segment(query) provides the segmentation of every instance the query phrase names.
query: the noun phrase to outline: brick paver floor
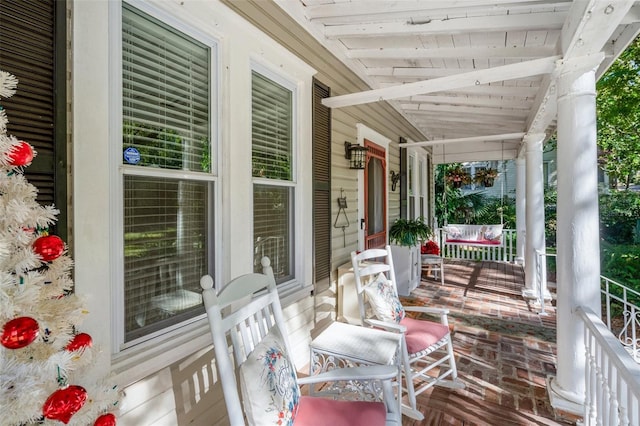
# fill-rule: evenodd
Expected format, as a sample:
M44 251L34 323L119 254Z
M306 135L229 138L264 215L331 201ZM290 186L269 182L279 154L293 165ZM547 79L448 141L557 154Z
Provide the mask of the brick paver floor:
M426 418L420 422L403 417L403 425L568 425L576 422L556 414L550 405L546 390L546 377L555 374L556 356L555 307L549 303L545 306L546 316L540 315L541 307L523 300L521 293L524 286L524 273L521 266L504 263L447 260L445 264L445 286L440 285L440 281L424 276L421 284L410 296L402 301L406 304L424 304L449 308L459 377L466 387L462 390L435 387L418 397L419 408Z

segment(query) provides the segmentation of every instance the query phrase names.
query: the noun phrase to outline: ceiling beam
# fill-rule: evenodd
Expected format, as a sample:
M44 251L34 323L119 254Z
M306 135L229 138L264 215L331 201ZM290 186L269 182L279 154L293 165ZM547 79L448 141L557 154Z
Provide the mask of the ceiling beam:
M634 5L634 0L613 0L604 2L596 0L573 2L559 41L559 50L564 52L563 61L568 64L572 59L583 56L589 56L603 50L605 44L610 37L623 20L629 10ZM533 133L545 132L555 118L557 113L556 90L555 79L548 79L539 94L536 100L537 107L533 108L527 127ZM562 70L558 69L556 73Z
M547 58L534 60L479 70L473 72L424 81L409 83L403 85L370 90L356 93L326 98L322 100L323 105L332 108L336 108L400 98L409 96L479 85L534 75L547 74L553 71L555 62L559 57L553 56Z
M325 27L325 36L330 39L357 37L383 37L409 35L417 35L456 34L480 32L515 31L524 31L542 29L546 30L562 28L567 14L563 12L544 12L541 13L510 15L472 17L466 18L454 18L443 20L434 20L423 23L400 22L336 25Z
M511 100L498 97L493 98L489 97L469 96L448 96L426 95L412 96L409 100L402 101L401 105L404 109L405 105L412 104L454 105L469 106L504 108L521 109L528 111L533 103L533 99L515 99Z
M433 113L447 115L447 113L459 117L467 114L471 116L477 115L501 117L523 120L527 117L529 111L523 110L516 110L497 107L475 106L447 105L420 104L402 104L401 107L409 114L418 113Z
M454 47L432 48L373 48L351 49L347 50L347 56L352 59L396 59L405 60L409 58L414 59L449 58L466 59L464 58L477 59L507 58L510 59L530 59L541 58L551 56L558 54L557 50L555 46L538 46L532 47L512 46L508 47L475 46L471 47Z
M447 0L441 1L432 0L428 1L368 2L354 2L332 3L306 7L306 15L310 20L319 19L339 18L353 19L354 17L365 16L370 20L376 15L381 15L381 19L387 19L397 14L410 14L414 15L418 13L445 14L459 13L461 9L466 13L477 11L487 11L497 13L513 12L521 9L534 10L538 7L548 9L566 8L569 0L558 1L551 3L541 3L537 5L529 0L502 0L492 1L489 5L486 0L477 0L455 1Z
M521 140L525 134L524 132L519 132L515 133L510 133L493 135L479 136L474 137L436 140L415 142L404 144L399 144L400 148L414 147L419 146L431 146L443 144L465 143L469 143L493 141L498 141L514 139Z

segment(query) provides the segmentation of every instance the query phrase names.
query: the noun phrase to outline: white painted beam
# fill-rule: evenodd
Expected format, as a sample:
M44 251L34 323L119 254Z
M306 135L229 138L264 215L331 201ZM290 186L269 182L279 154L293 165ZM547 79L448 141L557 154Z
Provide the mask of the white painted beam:
M419 146L432 146L446 144L448 145L458 143L470 143L481 142L498 141L514 139L521 140L526 133L522 132L512 133L488 135L464 138L446 139L426 141L413 142L405 144L399 144L400 148L414 147Z
M627 13L636 1L632 0L612 0L606 1L596 0L574 1L561 34L560 43L561 50L565 59L591 54L602 50L611 35L624 19Z
M503 47L476 46L472 47L452 47L430 48L395 48L391 47L373 48L349 49L346 55L352 59L398 59L403 60L408 58L415 59L442 58L473 59L510 58L511 59L532 59L552 56L558 54L557 50L555 46L541 46L525 47L521 46Z
M404 103L400 106L409 114L418 113L432 113L432 112L445 114L450 113L454 113L459 119L460 114L481 115L501 117L522 120L528 115L528 111L524 110L513 110L508 108L494 107L461 106L459 105L435 105L423 103L424 104L406 104Z
M461 9L465 13L485 11L497 14L504 14L521 10L531 11L538 8L562 10L568 8L569 1L567 0L550 3L545 2L538 5L532 4L531 0L503 0L491 1L489 5L486 0L453 1L449 0L440 1L431 0L427 1L409 1L385 2L379 1L330 3L306 7L306 16L311 20L322 19L324 22L333 18L353 19L355 17L365 17L371 20L378 14L384 19L391 19L399 14L410 14L414 15L419 13L444 14L459 13Z
M405 35L415 35L446 34L505 31L524 31L541 29L546 30L562 28L567 14L563 12L546 12L542 13L462 18L455 18L444 20L434 20L429 22L413 24L409 22L387 22L364 24L333 25L325 27L325 37L332 39L339 39L353 37L385 37Z
M455 89L465 87L501 81L534 75L546 74L552 72L554 68L554 64L558 57L551 57L485 69L463 74L424 81L409 83L399 86L370 90L357 93L326 98L322 100L323 105L332 108L342 107L400 98L408 96Z
M449 105L455 105L474 106L485 107L521 109L529 111L533 102L533 98L511 99L505 99L502 97L454 96L420 95L402 101L401 105L404 109L404 106L413 103L418 104Z

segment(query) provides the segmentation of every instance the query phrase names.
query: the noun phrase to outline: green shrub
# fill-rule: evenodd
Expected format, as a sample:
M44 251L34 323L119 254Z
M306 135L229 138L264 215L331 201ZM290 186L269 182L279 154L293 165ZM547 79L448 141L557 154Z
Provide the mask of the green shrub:
M640 219L640 193L632 191L612 191L614 192L600 195L599 203L600 211L600 225L601 237L606 241L613 244L631 244L638 241L638 222Z

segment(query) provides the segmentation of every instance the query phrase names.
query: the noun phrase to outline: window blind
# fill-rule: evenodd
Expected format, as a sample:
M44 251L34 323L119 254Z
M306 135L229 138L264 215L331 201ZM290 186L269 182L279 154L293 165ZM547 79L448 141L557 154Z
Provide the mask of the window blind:
M123 16L123 140L124 148L133 147L141 154L136 165L209 172L210 163L208 159L209 147L209 65L210 51L207 46L125 5Z
M293 255L294 191L292 155L293 99L292 91L254 71L252 75L252 173L255 178L264 178L254 184L254 271L261 272L260 259L264 256L269 256L278 284L293 278ZM263 179L273 179L275 183L271 184Z
M129 6L123 5L122 39L123 162L138 169L134 175L124 170L124 240L125 342L132 341L204 313L199 280L202 275L211 273L209 248L211 208L214 199L211 181L191 180L189 172L210 172L210 48L196 40ZM144 176L145 170L165 169L164 177Z
M292 180L292 94L291 90L285 88L254 71L252 76L252 172L254 177L260 177L283 180Z

